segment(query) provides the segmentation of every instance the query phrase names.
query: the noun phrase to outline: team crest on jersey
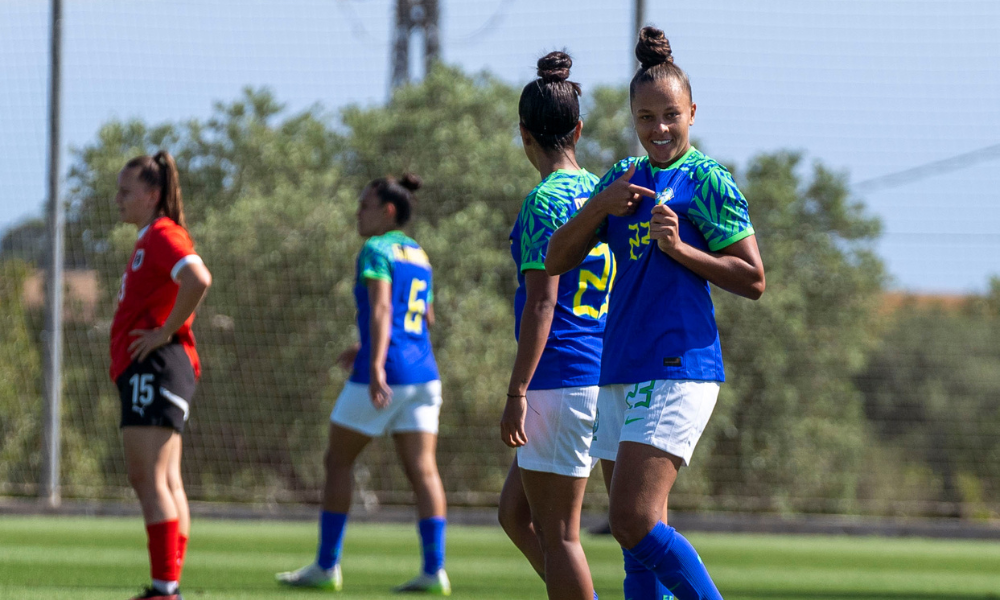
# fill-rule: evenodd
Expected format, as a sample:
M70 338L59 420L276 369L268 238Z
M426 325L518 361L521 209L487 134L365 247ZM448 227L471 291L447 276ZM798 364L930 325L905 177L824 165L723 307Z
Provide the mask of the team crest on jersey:
M656 204L665 204L671 200L674 196L674 192L672 188L668 187L658 193L656 197Z
M144 258L144 249L138 249L136 252L132 263L131 270L134 271L138 270L141 266Z

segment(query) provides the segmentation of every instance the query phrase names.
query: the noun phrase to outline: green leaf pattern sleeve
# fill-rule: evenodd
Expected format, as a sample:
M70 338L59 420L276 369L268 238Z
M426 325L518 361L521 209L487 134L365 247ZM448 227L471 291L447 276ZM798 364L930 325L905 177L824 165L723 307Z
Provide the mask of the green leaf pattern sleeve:
M391 246L372 238L367 241L362 249L359 262L360 280L373 279L392 282Z
M543 185L528 196L523 205L519 217L522 222L520 239L521 261L520 270L543 270L549 241L554 231L567 221L570 214L571 198L560 198L555 192L558 190L549 190Z
M701 165L693 171L695 191L688 214L690 219L703 235L711 251L718 251L755 233L749 217L747 201L736 185L730 173L723 167L712 161L708 164Z

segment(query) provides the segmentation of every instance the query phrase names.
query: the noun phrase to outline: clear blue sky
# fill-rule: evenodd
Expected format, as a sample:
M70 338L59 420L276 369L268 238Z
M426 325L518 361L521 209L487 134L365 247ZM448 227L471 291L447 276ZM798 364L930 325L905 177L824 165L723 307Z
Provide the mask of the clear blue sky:
M1000 2L949 0L792 0L683 2L648 0L648 21L667 30L678 63L689 72L699 110L694 132L708 154L741 167L754 153L789 148L846 173L856 182L1000 143ZM350 102L379 103L387 96L392 0L183 0L167 2L128 0L65 0L64 143L77 148L91 141L100 124L111 118L140 117L152 122L207 116L213 101L234 99L244 85L268 85L295 111L318 102L331 110ZM862 196L872 212L882 217L886 230L879 249L895 279L894 287L929 292L982 291L989 275L1000 273L1000 159L943 174L932 172L908 184ZM443 56L469 70L487 69L513 84L532 78L536 58L547 50L567 48L575 58L573 77L585 86L626 83L631 74L631 0L441 0ZM0 230L41 213L45 188L48 1L4 0L0 5Z

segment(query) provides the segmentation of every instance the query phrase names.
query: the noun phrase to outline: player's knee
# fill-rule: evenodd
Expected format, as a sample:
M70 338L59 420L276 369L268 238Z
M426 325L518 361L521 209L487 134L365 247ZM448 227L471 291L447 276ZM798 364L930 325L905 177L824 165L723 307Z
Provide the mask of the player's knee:
M439 477L436 462L433 457L426 459L422 459L405 464L405 472L412 485L423 484L429 484L435 482Z
M538 533L539 540L543 547L546 551L555 550L560 550L568 546L579 543L579 539L578 530L573 527L565 519L558 519L551 522L541 522L535 519L535 528Z
M172 475L167 477L167 485L171 493L175 495L184 493L184 489L183 482L180 475Z
M497 515L498 521L504 531L510 536L515 531L525 525L521 516L519 513L517 504L501 493Z
M345 470L349 470L353 468L353 460L350 460L341 453L334 449L328 448L324 456L324 464L328 474L335 473Z
M155 475L151 470L144 468L140 465L129 465L127 473L127 478L130 485L136 492L141 493L150 489L155 489Z
M609 512L609 525L612 535L622 547L628 549L633 547L645 537L655 523L649 524L650 518L638 511L634 506L620 507L612 506Z

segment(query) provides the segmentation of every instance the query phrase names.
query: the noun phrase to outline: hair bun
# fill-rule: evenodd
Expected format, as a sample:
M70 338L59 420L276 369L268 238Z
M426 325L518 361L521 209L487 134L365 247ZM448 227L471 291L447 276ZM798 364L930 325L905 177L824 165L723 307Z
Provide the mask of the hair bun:
M415 174L408 172L402 175L399 180L399 184L412 192L421 188L422 184L421 178Z
M567 80L570 74L570 70L572 66L572 59L567 53L560 51L554 51L540 58L537 63L537 76L542 79L544 83L559 82Z
M642 69L648 69L654 66L665 63L673 63L673 59L670 44L663 31L656 28L647 26L641 29L635 49L635 54L640 63Z

